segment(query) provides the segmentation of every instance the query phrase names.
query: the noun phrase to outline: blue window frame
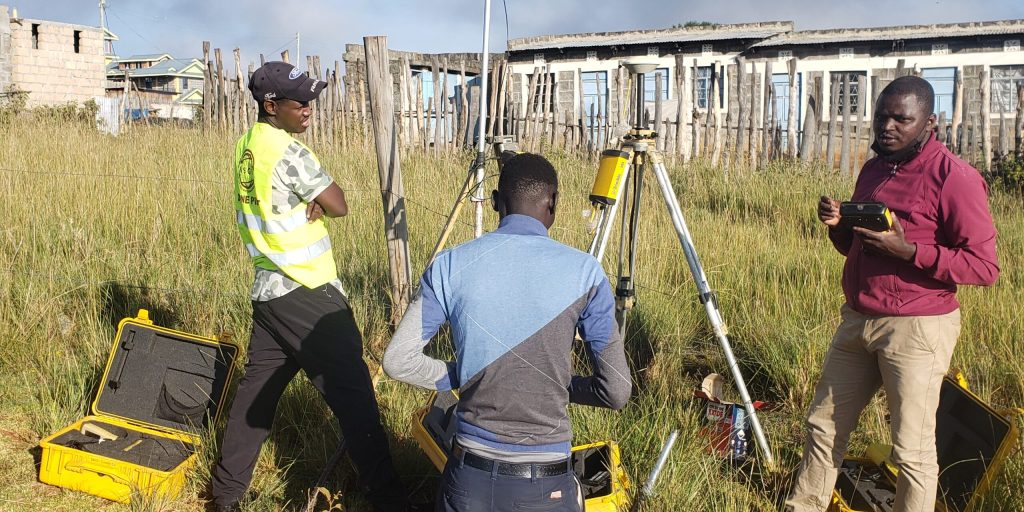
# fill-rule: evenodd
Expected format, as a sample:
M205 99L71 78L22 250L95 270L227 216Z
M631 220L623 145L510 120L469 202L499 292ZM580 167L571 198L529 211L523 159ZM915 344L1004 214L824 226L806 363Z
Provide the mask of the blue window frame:
M603 139L604 123L598 121L603 119L607 114L604 110L608 93L608 73L605 71L595 71L593 72L583 72L581 75L583 94L584 115L590 123L590 117L591 107L593 107L593 111L596 118L594 121L596 129L592 135L594 144L600 143Z
M955 84L956 68L952 67L946 67L942 68L927 68L922 70L922 78L929 82L933 89L935 98L934 111L937 116L944 112L947 119L952 119L953 113L953 107L955 100Z
M696 103L698 108L705 109L709 108L708 99L708 95L711 85L712 66L697 67L697 72L695 78L697 82L697 94ZM718 98L718 108L724 107L724 96L723 92L724 86L724 79L720 75L715 77L717 82L715 86Z
M655 102L656 86L657 77L660 72L661 79L661 100L669 100L669 68L658 68L648 73L644 74L644 90L645 102Z
M788 73L772 74L773 95L775 99L776 119L783 130L780 130L781 138L781 142L783 146L788 145L788 132L784 129L788 126L788 122L790 99L790 82ZM798 139L801 129L799 123L802 116L802 106L798 101L797 106L797 118L796 116ZM797 73L796 76L797 83L798 97L802 97L802 73Z

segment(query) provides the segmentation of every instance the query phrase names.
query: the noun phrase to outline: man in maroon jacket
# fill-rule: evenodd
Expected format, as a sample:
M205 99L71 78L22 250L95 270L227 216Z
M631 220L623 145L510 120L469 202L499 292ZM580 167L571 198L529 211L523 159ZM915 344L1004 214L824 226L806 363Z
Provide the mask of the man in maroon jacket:
M949 152L935 137L934 93L930 85L920 77L908 76L895 79L880 94L874 115L876 158L869 160L860 172L851 201L881 201L894 213L890 231L877 232L840 223L839 202L823 196L818 205L818 218L828 227L829 240L846 259L842 280L846 303L841 308L841 323L832 340L808 416L808 435L796 483L787 505L794 512L826 510L849 439L861 412L880 387L884 387L890 411L893 459L899 470L893 511L934 511L938 471L935 435L935 418L942 378L947 371L960 329L960 312L956 296L957 284L990 285L997 279L996 232L988 207L987 186L978 171Z

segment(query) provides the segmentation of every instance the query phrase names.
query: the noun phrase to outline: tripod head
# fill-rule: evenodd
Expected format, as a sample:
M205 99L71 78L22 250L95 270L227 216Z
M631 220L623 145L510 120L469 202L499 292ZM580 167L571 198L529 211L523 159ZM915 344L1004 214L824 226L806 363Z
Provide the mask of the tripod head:
M635 86L634 103L633 107L635 116L632 130L629 135L636 137L642 132L649 138L657 137L655 133L649 130L644 126L645 86L645 74L654 71L657 67L657 63L652 62L634 61L622 62L622 64L633 75Z

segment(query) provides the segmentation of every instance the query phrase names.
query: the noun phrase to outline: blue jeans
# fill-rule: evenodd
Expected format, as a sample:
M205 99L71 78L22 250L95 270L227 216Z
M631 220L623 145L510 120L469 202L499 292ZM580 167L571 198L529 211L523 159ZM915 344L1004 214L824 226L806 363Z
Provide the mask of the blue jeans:
M545 477L527 477L498 475L497 466L490 473L465 464L461 459L450 457L445 467L436 504L436 512L583 512L583 507L579 485L571 469L561 475Z

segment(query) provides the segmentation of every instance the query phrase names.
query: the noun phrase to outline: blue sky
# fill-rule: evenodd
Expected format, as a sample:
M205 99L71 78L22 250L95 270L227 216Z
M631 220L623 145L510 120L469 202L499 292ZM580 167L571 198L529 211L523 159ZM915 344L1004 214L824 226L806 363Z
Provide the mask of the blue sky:
M229 53L235 47L241 48L243 62L258 61L258 54L277 55L286 47L295 55L295 32L301 32L301 54L318 54L325 65L340 59L346 43L359 43L365 35L387 35L392 49L426 52L478 52L482 45L483 0L361 0L345 1L301 0L108 0L108 26L121 38L114 46L119 55L166 52L178 57L201 56L201 41L206 40ZM792 19L798 29L942 23L1024 18L1024 0L841 0L749 0L708 2L653 0L634 3L599 0L508 0L492 2L492 51L502 51L506 43L506 5L509 38L547 34L661 28L688 21L731 23ZM0 0L18 9L21 17L99 26L98 0Z

